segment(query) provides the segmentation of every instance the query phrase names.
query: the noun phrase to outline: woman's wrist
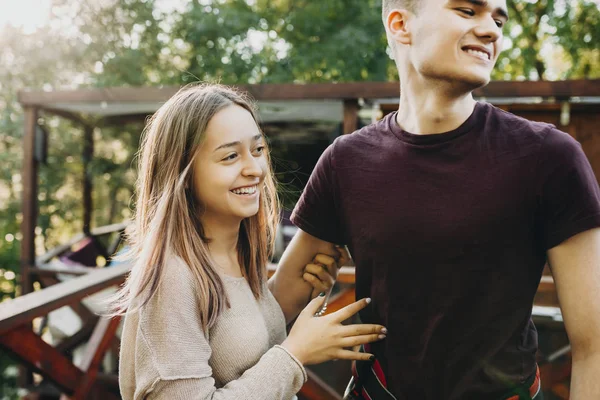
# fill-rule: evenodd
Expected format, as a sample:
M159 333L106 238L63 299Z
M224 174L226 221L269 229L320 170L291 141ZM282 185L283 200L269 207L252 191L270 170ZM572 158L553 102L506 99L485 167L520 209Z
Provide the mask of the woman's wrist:
M302 350L301 352L300 346L298 346L288 337L280 346L284 348L292 355L303 365L305 365L306 361L306 357L303 352Z

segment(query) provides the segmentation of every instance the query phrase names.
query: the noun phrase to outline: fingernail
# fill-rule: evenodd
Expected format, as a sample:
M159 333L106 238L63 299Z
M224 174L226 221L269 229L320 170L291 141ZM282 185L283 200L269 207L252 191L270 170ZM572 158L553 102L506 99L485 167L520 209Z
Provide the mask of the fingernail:
M387 332L387 328L382 328L381 331L381 333L386 334Z
M369 357L369 361L373 362L374 360L375 362L375 357L376 356L372 355Z
M365 300L368 305L371 301L371 298L366 298Z
M387 337L385 336L387 335L382 334L378 335L378 337L379 339L383 339Z
M321 297L323 297L327 294L324 292L323 292L319 293L320 298Z

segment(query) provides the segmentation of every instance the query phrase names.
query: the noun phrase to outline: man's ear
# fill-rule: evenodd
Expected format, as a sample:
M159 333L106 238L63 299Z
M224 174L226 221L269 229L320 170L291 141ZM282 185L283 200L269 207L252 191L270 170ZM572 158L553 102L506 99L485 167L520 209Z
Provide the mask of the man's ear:
M407 45L411 44L411 34L408 23L412 14L412 13L404 9L392 9L386 19L386 25L385 27L389 37L397 43Z

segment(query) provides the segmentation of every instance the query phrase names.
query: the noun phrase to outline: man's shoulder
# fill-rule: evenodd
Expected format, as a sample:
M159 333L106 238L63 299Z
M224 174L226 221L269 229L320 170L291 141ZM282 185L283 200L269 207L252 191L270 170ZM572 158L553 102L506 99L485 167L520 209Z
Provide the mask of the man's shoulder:
M486 103L485 131L482 138L496 144L499 148L506 150L508 149L517 150L521 154L538 154L546 152L560 152L568 149L575 150L580 144L572 137L559 129L554 125L550 123L530 120Z
M386 138L390 137L391 133L389 126L389 120L390 116L388 115L382 119L360 128L349 134L345 134L340 136L335 139L332 145L336 154L342 154L347 155L348 152L352 152L355 150L361 150L361 152L378 151L383 147L385 147L384 143Z
M541 140L550 132L560 132L556 127L556 126L550 123L535 121L519 116L488 103L484 103L487 109L487 123L488 127L492 127L503 131L503 134L524 135L537 138Z

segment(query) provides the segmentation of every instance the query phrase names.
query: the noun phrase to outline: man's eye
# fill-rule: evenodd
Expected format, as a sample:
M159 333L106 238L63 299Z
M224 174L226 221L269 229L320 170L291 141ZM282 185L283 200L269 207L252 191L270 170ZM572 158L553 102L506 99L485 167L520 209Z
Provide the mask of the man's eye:
M459 8L458 11L466 15L473 16L475 15L475 11L473 9L463 8Z
M502 28L504 25L503 21L499 20L495 20L496 24L499 28Z

